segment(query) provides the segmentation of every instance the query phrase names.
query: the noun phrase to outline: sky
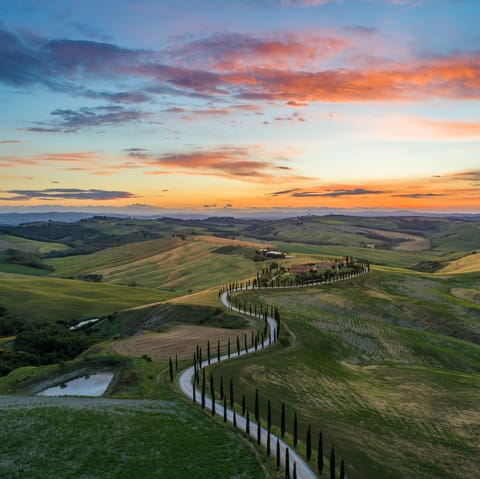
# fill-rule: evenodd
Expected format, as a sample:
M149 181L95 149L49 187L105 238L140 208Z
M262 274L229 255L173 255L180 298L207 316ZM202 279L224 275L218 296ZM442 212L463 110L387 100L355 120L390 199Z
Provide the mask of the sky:
M480 2L476 0L70 0L9 0L0 3L0 210L27 209L46 205L53 208L117 207L193 209L202 211L267 208L367 208L445 212L480 212Z

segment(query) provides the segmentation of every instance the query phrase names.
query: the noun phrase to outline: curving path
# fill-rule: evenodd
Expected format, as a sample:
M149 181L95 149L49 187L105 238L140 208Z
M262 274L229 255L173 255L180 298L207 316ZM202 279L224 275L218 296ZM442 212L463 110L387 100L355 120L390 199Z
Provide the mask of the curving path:
M286 451L289 450L290 477L293 477L293 464L296 463L296 469L297 479L317 479L316 475L305 460L280 438L272 433L270 435L270 448L272 456L275 457L277 440L279 439L281 463L282 467L285 468L286 458ZM193 389L194 367L192 366L182 372L179 377L179 385L184 394L193 400ZM260 343L259 348L265 348L269 346L271 337L273 345L273 336L277 331L277 324L275 320L268 316L267 319L270 329L270 336L265 339L263 346ZM228 300L228 292L224 292L220 298L223 304L228 308L242 314L250 315L233 306ZM236 412L236 424L238 428L246 432L246 418ZM258 424L254 421L250 420L250 435L256 442L258 437ZM267 448L268 433L266 428L261 427L261 444ZM215 406L216 414L223 418L224 415L224 408L220 401L216 401ZM234 413L232 409L227 408L227 421L233 424ZM205 408L211 410L212 404L210 397L205 396ZM195 401L201 404L201 392L196 387ZM344 279L349 279L367 273L365 269L363 272L350 276ZM218 362L218 357L211 356L210 365ZM321 284L325 282L307 284L297 287L306 287ZM240 356L251 353L255 350L252 348L248 353L244 350L240 351ZM224 355L220 357L220 361L229 360L228 355ZM230 361L238 357L237 353L231 353ZM202 368L208 366L208 359L201 363ZM288 286L280 288L291 288L296 286ZM258 289L273 289L271 288L255 288Z

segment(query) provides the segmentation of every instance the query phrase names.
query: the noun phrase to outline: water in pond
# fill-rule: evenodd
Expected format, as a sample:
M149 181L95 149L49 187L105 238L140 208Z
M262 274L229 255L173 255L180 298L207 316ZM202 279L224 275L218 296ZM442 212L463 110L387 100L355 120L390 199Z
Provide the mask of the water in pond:
M39 393L40 396L102 396L113 377L113 373L97 373L89 376L85 376L74 379L64 383L61 385L49 388Z

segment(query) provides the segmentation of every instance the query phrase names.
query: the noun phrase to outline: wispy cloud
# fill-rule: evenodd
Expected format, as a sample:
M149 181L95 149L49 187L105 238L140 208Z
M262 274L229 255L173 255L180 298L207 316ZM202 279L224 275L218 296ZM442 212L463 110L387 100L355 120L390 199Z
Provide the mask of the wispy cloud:
M144 165L151 168L146 174L188 174L224 177L242 181L250 181L270 183L298 181L307 179L296 174L292 168L278 163L279 159L274 159L274 154L267 152L257 145L241 147L228 145L212 149L201 149L183 152L154 155L142 151L140 159Z
M50 114L57 119L50 122L39 122L34 126L24 129L27 131L41 133L45 132L52 133L74 133L84 128L88 128L100 126L108 126L126 124L146 118L151 115L140 111L111 105L112 106L103 106L92 108L83 107L77 110L63 109L54 110Z
M131 198L136 198L138 195L124 191L114 191L95 189L61 188L50 188L52 189L34 190L26 190L20 189L8 190L5 192L16 196L10 197L0 197L0 201L23 201L33 199L48 200L59 199L92 200L98 201L103 200L113 200Z
M315 192L309 191L293 192L291 196L299 198L304 197L331 197L333 198L343 196L355 196L374 195L378 195L385 194L385 191L381 190L370 190L362 188L357 188L353 189L337 190L322 192Z

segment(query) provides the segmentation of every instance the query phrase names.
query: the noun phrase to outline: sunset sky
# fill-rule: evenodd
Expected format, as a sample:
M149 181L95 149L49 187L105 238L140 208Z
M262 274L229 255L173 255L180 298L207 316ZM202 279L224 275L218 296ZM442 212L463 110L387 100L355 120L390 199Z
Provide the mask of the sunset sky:
M476 0L158 0L9 0L0 2L0 209L41 205L78 207L142 205L202 210L281 207L386 208L432 211L480 212L480 2Z

